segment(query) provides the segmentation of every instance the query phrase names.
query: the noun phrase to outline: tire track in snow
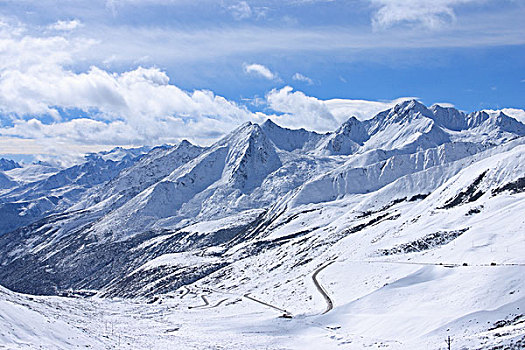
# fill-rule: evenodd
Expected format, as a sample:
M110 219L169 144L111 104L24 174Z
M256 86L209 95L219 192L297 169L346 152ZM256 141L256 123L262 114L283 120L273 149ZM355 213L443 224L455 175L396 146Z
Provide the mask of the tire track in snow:
M457 263L442 263L422 262L400 261L376 260L358 260L354 261L350 260L342 260L346 262L363 263L368 263L391 264L398 264L413 265L430 266L453 267L488 267L492 268L497 267L525 267L525 263L494 263L479 264Z

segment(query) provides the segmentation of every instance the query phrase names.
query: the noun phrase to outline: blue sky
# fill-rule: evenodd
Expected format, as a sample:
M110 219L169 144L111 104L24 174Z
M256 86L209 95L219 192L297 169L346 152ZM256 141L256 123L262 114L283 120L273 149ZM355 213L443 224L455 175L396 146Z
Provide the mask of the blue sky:
M52 1L0 0L0 154L16 158L31 155L37 158L74 156L79 153L120 145L158 144L187 138L197 143L208 144L244 121L260 121L269 116L287 126L326 131L334 128L352 114L365 119L405 97L416 97L426 104L449 103L465 111L525 107L525 2L517 0L269 0L249 1L227 0L162 0ZM345 99L345 109L334 111L330 99Z

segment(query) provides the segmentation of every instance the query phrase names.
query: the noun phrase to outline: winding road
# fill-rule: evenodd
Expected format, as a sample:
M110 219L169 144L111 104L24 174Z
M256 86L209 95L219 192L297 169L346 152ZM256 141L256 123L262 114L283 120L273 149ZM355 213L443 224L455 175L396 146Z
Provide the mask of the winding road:
M328 312L333 309L333 302L329 296L326 291L319 282L317 278L318 274L323 270L330 265L335 262L335 260L329 261L331 262L326 263L320 267L313 273L312 278L314 284L319 292L321 293L327 304L327 308L326 309L322 314L326 314Z
M325 310L320 314L325 314L332 310L334 306L334 304L332 300L324 288L320 283L318 279L318 274L330 265L334 263L337 260L332 260L325 263L315 270L312 275L312 279L314 284L316 288L326 301L327 306ZM284 313L285 316L293 316L286 310L273 305L255 298L250 295L250 293L247 293L242 296L260 304L274 309ZM202 300L204 301L204 305L192 306L187 307L191 309L198 308L214 308L219 306L228 299L220 300L216 305L211 306L205 295L201 295ZM190 292L189 287L184 287L188 290L182 296L181 294L181 299ZM223 292L213 290L216 292L223 293ZM231 292L226 294L232 294Z
M449 268L458 267L490 267L492 268L498 266L524 266L525 264L521 263L502 263L480 264L474 264L442 263L411 262L405 261L396 261L374 260L370 261L365 260L363 261L355 261L357 262L376 263L399 264L422 265L429 265L440 266ZM323 297L327 303L327 307L325 311L320 314L325 314L333 309L334 305L332 300L317 278L319 273L327 267L337 261L335 260L331 260L318 268L313 274L312 277L313 282L319 292Z
M250 296L250 293L247 293L242 296L250 300L282 312L287 316L291 317L293 315L286 310L273 305ZM214 305L211 305L205 295L200 295L205 304L196 306L189 306L188 308L192 309L196 308L203 309L211 309L219 306L230 298L226 298L219 301ZM235 293L227 292L222 291L209 288L207 288L206 291L211 291L222 294L236 295ZM204 289L196 287L199 289L205 290ZM190 289L186 287L188 290Z
M215 308L219 306L223 303L228 300L227 298L225 299L223 299L219 301L215 304L211 306L207 307L206 308L206 309L210 309Z
M184 286L182 287L186 289L185 293L184 291L183 294L180 295L180 299L184 298L186 295L190 293L190 289L186 286Z
M288 311L275 306L265 302L259 300L254 298L249 295L251 293L248 293L244 294L244 297L251 300L266 306L280 311L287 315L291 316L291 315Z
M204 305L192 306L188 306L189 309L198 308L203 308L210 305L208 299L205 297L207 296L201 295L202 300L204 301Z

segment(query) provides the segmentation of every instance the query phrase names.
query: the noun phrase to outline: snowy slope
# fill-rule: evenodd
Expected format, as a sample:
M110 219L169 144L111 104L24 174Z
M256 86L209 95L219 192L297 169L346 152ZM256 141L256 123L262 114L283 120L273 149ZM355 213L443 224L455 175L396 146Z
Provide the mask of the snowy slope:
M27 183L36 182L47 178L59 172L61 169L58 168L45 163L31 163L18 168L14 168L10 170L3 172L7 175L14 180L20 183Z
M18 184L14 181L8 176L3 172L0 172L0 190L8 189L16 186Z
M0 330L0 346L12 349L26 348L67 349L76 346L102 348L103 342L88 334L78 321L76 326L70 324L72 307L58 298L54 299L41 298L13 293L4 288L0 287Z
M523 259L525 223L520 215L525 208L523 192L516 192L508 185L525 176L523 165L524 145L514 145L474 162L437 187L424 199L399 202L385 209L382 203L376 212L363 217L362 198L348 198L317 209L292 215L271 230L287 231L288 237L304 224L322 227L305 235L287 238L258 240L265 248L236 260L237 251L223 255L234 262L203 279L162 298L162 304L136 304L133 311L150 330L158 332L156 349L167 343L196 349L213 345L239 349L244 347L261 348L316 349L384 347L399 349L441 348L445 337L451 336L457 348L490 349L506 344L512 349L519 349L525 335L523 285ZM141 270L153 273L160 267L176 266L180 268L213 263L220 258L220 250L199 253L165 254L144 264ZM87 303L119 316L113 319L123 336L135 340L137 349L144 340L128 317L130 306L115 302L111 305L100 305L96 299L89 302L80 300L74 310ZM439 232L453 232L469 228L451 241L427 240L429 246L404 246L415 250L387 255L381 253ZM486 192L483 196L447 209L439 209L476 181L482 173L486 174L476 187ZM334 303L334 308L323 315L326 304L313 283L312 274L329 259L336 259L316 276ZM260 304L249 297L286 310L294 315L293 320L278 320L279 310ZM166 339L161 334L175 322L177 338ZM362 226L385 214L399 217ZM98 335L87 314L85 326L93 336ZM213 225L194 227L193 231L209 230ZM117 341L117 335L107 338L97 336L103 341ZM369 204L380 193L369 193ZM469 214L472 208L481 208L481 212ZM257 331L258 337L245 335ZM397 189L397 195L409 194ZM257 248L246 246L245 251Z
M362 166L356 166L353 161L348 162L333 170L309 181L304 184L292 202L297 205L302 204L331 201L351 193L366 193L377 190L403 176L433 167L445 164L477 153L484 149L482 145L467 143L449 143L441 146L409 154L395 154L383 161Z
M254 189L260 186L262 182L270 173L279 168L282 164L275 147L262 131L259 125L248 123L235 130L228 136L203 152L196 158L177 168L168 176L144 190L120 208L111 213L96 226L95 230L102 232L116 225L124 226L122 232L144 230L161 219L171 217L170 226L183 219L197 216L203 208L208 208L207 218L212 218L218 215L222 216L226 214L218 205L227 200L231 206L230 210L237 208L243 210L242 203L238 203L240 197L249 196ZM210 204L204 205L204 200Z

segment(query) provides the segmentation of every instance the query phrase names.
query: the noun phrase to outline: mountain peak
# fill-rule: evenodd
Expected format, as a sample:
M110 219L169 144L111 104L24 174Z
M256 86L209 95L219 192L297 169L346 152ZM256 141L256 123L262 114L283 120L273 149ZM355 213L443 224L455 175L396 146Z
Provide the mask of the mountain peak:
M336 130L336 134L343 135L347 137L351 140L359 144L361 144L369 138L369 136L362 122L354 116L352 116L345 122Z
M235 144L244 142L244 140L254 137L254 136L263 132L259 125L249 121L244 123L232 131L224 137L215 143L215 146L230 146Z
M433 113L433 118L436 123L450 130L459 131L466 129L468 126L467 120L467 116L462 112L452 107L444 107L437 104L432 105L429 110Z
M421 111L428 111L427 107L416 99L409 99L411 100L406 100L401 102L397 104L393 107L393 110L398 113L401 112L405 112L410 110Z
M397 123L407 120L420 117L421 116L433 119L433 113L424 104L414 99L403 101L397 104L393 107L378 114L367 123L377 126L381 128L388 124Z
M178 147L189 147L194 146L193 144L186 139L183 139L178 145Z
M239 130L247 129L255 125L260 126L256 124L251 122L252 121L248 121L244 123L239 126L240 127L236 129Z
M415 112L419 112L427 117L430 111L424 104L415 99L411 99L413 100L407 100L399 103L394 106L391 110L393 113L404 116L409 115L409 113L413 111Z
M269 118L261 125L264 128L280 128L280 126L279 126Z
M316 154L323 155L349 155L353 153L369 139L368 133L363 123L355 117L353 116L346 121L334 132L326 134L319 143L316 148Z
M354 116L352 116L346 120L339 129L346 127L344 126L348 126L355 125L361 123L361 121Z
M487 124L487 131L491 129L509 133L519 136L525 136L525 124L508 115L501 111L497 114L491 115L484 111L478 116L485 122L482 124Z
M21 165L13 160L11 160L4 158L0 158L0 171L5 171L17 168L21 168Z
M417 119L423 119L420 117L425 117L429 119L433 119L433 113L424 105L415 99L402 101L393 107L378 114L373 118L364 122L364 123L369 135L371 136L385 129L394 124L404 124Z
M467 124L468 128L474 128L479 126L489 119L490 118L489 114L484 111L477 111L468 115L467 120Z
M313 131L308 131L303 128L299 129L290 129L282 127L278 125L270 119L267 119L261 126L262 130L266 135L274 144L279 149L291 152L300 149L310 149L314 147L320 139L323 136Z
M266 175L280 167L281 163L274 145L266 135L261 127L257 124L247 124L231 137L227 138L227 144L230 148L226 166L229 170L230 174L230 182L235 187L248 191L260 185Z

